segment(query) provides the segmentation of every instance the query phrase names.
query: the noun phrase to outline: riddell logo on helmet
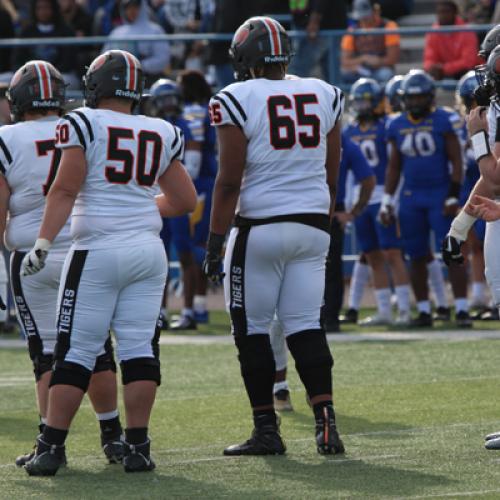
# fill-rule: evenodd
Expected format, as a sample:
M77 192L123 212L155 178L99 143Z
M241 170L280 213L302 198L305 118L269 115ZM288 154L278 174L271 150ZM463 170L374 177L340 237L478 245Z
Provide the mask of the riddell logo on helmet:
M34 108L53 107L58 107L61 105L59 100L45 100L43 101L34 101L31 103Z
M118 88L115 92L115 95L121 97L128 97L136 99L138 99L140 98L140 94L136 92L130 91L126 91L119 89Z
M281 62L285 63L288 62L288 56L286 55L276 55L274 56L265 56L264 58L264 62L267 63L276 63Z

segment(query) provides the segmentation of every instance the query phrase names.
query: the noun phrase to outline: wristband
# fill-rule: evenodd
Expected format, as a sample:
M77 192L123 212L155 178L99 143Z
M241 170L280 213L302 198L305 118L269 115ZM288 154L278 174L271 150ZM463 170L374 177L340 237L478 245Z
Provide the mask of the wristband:
M445 201L444 206L447 207L454 205L457 205L459 201L457 197L451 196L449 196Z
M474 156L477 163L483 158L491 154L491 150L489 144L488 135L485 130L481 130L473 135L472 135L471 140Z
M381 201L381 205L384 206L393 206L393 196L388 193L384 193Z
M33 248L47 252L49 251L51 246L51 242L49 240L42 238L38 238L35 242L34 246Z
M225 240L225 235L221 235L211 232L210 232L207 244L207 253L214 255L221 256L222 250Z
M449 235L461 241L466 241L468 233L471 227L475 222L477 218L470 215L463 210L461 210L458 215L454 219L450 228Z

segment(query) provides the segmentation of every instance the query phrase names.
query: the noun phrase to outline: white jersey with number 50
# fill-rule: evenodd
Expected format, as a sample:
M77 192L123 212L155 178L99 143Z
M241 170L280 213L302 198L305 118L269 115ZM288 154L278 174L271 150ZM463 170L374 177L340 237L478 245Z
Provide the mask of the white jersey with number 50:
M157 191L157 180L166 170L172 161L183 155L183 139L179 130L164 120L142 116L136 116L104 109L80 108L65 115L57 125L58 148L80 147L84 149L87 166L86 177L73 208L71 231L76 249L121 247L130 243L145 242L158 239L162 223L154 198Z
M56 115L18 123L0 128L0 170L7 180L11 193L9 201L9 215L5 235L6 246L11 250L26 251L30 250L37 238L43 214L45 203L45 198L56 175L61 153L55 147L56 126L59 119ZM68 249L71 242L68 223L59 234L54 243L54 249Z
M330 206L330 194L326 179L327 135L337 123L342 113L344 99L342 91L316 78L292 78L282 80L254 79L229 85L212 98L210 105L211 120L214 126L234 125L240 128L248 140L246 163L241 187L238 211L241 216L249 218L267 218L272 216L305 213L327 214Z

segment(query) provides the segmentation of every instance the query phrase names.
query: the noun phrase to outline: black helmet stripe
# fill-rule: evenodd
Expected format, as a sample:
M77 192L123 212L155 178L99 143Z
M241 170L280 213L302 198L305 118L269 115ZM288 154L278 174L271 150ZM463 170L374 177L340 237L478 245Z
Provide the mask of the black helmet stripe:
M279 31L275 24L275 21L270 18L263 17L262 20L269 34L270 39L270 43L272 54L270 54L276 56L282 54L281 41Z
M36 62L34 65L39 79L40 93L40 98L43 100L50 99L53 97L52 90L52 84L51 80L50 71L46 63L42 62Z

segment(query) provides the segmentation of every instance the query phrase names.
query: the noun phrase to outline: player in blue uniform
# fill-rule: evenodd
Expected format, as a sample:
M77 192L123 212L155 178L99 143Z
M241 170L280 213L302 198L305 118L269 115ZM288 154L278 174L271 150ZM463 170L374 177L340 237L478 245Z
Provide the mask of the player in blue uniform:
M326 331L331 332L339 331L339 320L338 316L343 303L343 287L344 289L342 258L344 233L343 229L346 223L353 221L355 216L363 211L370 198L375 182L375 177L359 147L344 134L342 134L342 157L340 165L334 218L332 222L332 236L328 256L329 260L326 269L325 302L323 310L323 324ZM346 211L345 203L347 174L350 170L353 174L355 181L361 185L358 200L350 211Z
M401 251L401 246L395 221L391 225L383 226L378 219L378 214L382 197L384 192L385 174L388 160L385 136L386 119L384 115L383 89L374 79L360 78L352 87L350 95L351 108L354 112L354 120L345 128L345 134L358 144L376 178L376 185L366 208L361 213L356 214L355 225L358 243L372 270L373 279L378 310L378 314L359 322L363 326L374 326L391 324L393 321L391 307L391 290L387 268L389 269L395 289L399 314L396 320L397 325L407 325L410 321L410 289L408 275Z
M193 305L197 273L193 249L189 215L164 220L164 226L161 233L167 252L171 241L175 246L182 269L184 306L180 318L174 318L170 325L171 330L197 329L196 322L194 318ZM198 176L201 163L201 145L194 138L190 124L183 116L182 97L180 87L174 82L167 79L160 79L152 85L150 92L151 96L149 100L149 113L154 116L163 118L179 128L184 136L185 148L183 162L193 181ZM165 291L164 306L162 310L162 317L167 318L166 304L167 294Z
M443 273L443 267L441 261L434 257L429 247L427 259L427 266L429 281L429 285L432 291L436 305L436 309L433 315L434 320L448 321L450 318L450 310L447 296L445 279ZM397 75L388 81L385 87L385 108L388 119L391 119L403 110L402 96L399 94L404 77L403 75Z
M198 323L208 323L208 313L206 306L207 279L201 268L205 255L205 250L209 232L209 225L212 200L212 194L217 173L217 146L215 129L210 123L208 111L208 103L212 94L210 86L201 72L194 70L186 70L179 75L178 80L184 102L184 118L187 122L191 132L193 140L200 146L201 158L200 168L197 177L193 178L198 195L198 201L197 208L190 217L191 236L192 250L194 254L196 267L196 285L193 303L194 320Z
M464 256L470 255L472 286L471 308L476 309L473 319L498 319L496 307L493 311L487 306L486 291L486 281L484 273L485 266L483 249L486 227L486 222L482 219L478 219L473 226L473 231L469 231L468 238L462 248ZM471 192L480 177L480 172L469 141L464 119L462 129L462 143L464 150L465 174L460 197L460 206L465 206ZM457 84L456 93L457 106L458 110L464 118L476 105L475 90L478 85L475 71L471 70L463 76Z
M394 197L401 175L405 178L400 195L399 219L404 250L411 258L411 277L419 315L412 322L413 326L432 326L432 319L428 294L426 258L428 253L430 234L432 229L436 243L436 248L440 248L458 208L462 174L462 157L458 134L461 120L456 113L434 106L435 84L432 78L422 70L412 70L404 78L401 89L405 111L390 121L387 130L387 139L391 148L384 193L380 213L382 221L387 224L394 219ZM466 271L463 266L455 265L450 268L450 279L455 297L456 319L457 326L470 327L471 323L468 311Z

